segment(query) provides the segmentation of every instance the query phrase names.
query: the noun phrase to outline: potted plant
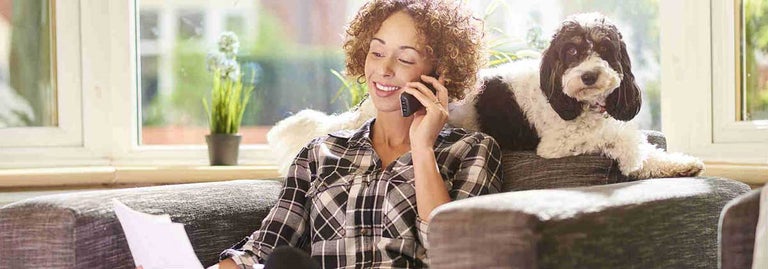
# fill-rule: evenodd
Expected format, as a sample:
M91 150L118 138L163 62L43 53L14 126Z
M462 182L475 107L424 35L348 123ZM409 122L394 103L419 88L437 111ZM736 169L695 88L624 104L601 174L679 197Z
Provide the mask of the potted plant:
M213 74L213 83L210 96L210 103L203 97L203 103L208 119L211 134L206 135L206 140L208 147L210 165L236 165L238 161L239 147L242 138L239 131L243 115L253 90L253 86L247 86L243 84L239 65L236 60L236 55L239 45L237 37L233 32L225 32L220 35L218 42L218 50L209 54L207 63L209 69Z

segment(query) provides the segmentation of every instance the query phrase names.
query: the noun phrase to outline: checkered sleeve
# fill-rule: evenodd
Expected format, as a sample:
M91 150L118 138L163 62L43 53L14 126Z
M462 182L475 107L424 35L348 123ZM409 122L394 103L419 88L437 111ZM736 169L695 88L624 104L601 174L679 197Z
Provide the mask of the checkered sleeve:
M469 146L464 149L465 153L458 159L459 163L459 168L450 183L449 195L452 200L462 199L487 194L496 193L500 191L501 187L502 171L501 164L501 149L495 140L491 137L482 133L476 133L466 138ZM426 249L430 249L427 234L429 223L417 217L416 226L420 240L423 245Z
M313 155L311 149L314 142L303 148L294 160L285 179L285 183L277 203L270 211L263 221L261 227L251 235L231 248L221 253L220 260L231 258L242 268L252 268L253 264L263 263L265 259L271 252L273 248L284 245L288 245L301 248L308 242L309 232L307 228L308 222L308 212L305 207L307 199L306 194L309 187L311 174L310 169Z
M459 168L452 179L452 186L449 193L452 200L457 200L471 197L499 192L501 188L502 173L501 162L501 149L495 140L491 137L482 133L476 132L470 137L475 140L469 143L469 148L461 159Z

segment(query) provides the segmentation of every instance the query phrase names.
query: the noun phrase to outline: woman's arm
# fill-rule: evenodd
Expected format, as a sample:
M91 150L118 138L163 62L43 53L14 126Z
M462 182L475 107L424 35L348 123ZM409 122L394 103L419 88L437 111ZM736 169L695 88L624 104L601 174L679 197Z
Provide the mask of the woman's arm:
M448 92L441 80L428 76L420 76L424 82L432 84L435 91L434 95L424 84L417 82L409 83L405 91L411 94L418 99L425 109L414 114L409 133L414 170L417 207L419 219L426 222L434 208L450 201L443 179L438 170L433 147L439 133L447 122L448 116L447 106L448 100Z
M436 207L451 201L443 179L439 172L435 157L434 151L431 147L427 149L416 149L412 150L412 156L414 168L417 209L419 218L423 221L429 221L429 216Z

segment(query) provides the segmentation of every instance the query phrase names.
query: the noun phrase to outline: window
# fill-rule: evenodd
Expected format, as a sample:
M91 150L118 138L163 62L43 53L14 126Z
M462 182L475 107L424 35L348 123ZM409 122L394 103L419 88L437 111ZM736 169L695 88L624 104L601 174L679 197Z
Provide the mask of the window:
M80 109L79 94L70 87L78 84L77 78L69 75L59 75L62 62L69 63L80 55L75 50L80 43L70 35L73 29L77 30L77 11L69 7L58 7L55 1L47 0L28 0L3 1L0 7L0 138L0 147L10 148L77 145L82 142L79 113ZM67 30L57 30L54 26L75 26ZM69 74L79 74L77 69Z
M736 7L735 38L740 63L737 67L737 73L739 77L737 84L737 116L740 121L768 120L768 1L762 0L741 0L736 3L741 5Z
M156 1L141 0L138 4L140 53L141 132L139 145L204 145L204 135L208 133L207 120L200 100L208 95L212 75L207 70L205 64L207 53L214 48L218 35L225 31L236 32L240 40L238 59L242 67L245 80L252 80L256 89L245 113L241 130L244 144L264 144L266 133L274 123L304 108L310 108L331 113L344 111L349 105L341 98L334 98L342 83L332 75L330 70L343 70L343 58L340 35L349 15L337 5L314 1L218 1L214 0L189 2L184 0ZM361 1L343 1L344 5L359 6Z
M754 12L752 4L761 3L765 5L766 1L739 0L729 1L711 1L709 5L703 5L698 0L661 1L662 20L662 47L666 49L662 55L663 78L662 89L662 117L665 122L674 122L674 125L664 125L663 131L667 136L671 150L685 152L701 157L709 163L708 170L718 167L711 164L768 164L768 122L760 117L761 107L759 97L765 91L759 87L763 80L760 70L762 52L754 50L756 43L752 31L759 33L759 29L749 25L758 18L747 14Z
M58 121L53 66L53 35L51 30L50 1L10 1L7 6L0 7L0 43L0 77L0 103L0 127L56 126Z
M226 31L236 32L242 41L238 58L246 74L254 74L255 94L244 117L242 131L245 144L264 144L265 134L274 123L304 108L310 108L331 113L342 112L351 105L343 98L334 98L341 84L328 70L343 70L343 58L340 35L346 22L363 1L346 1L347 10L319 2L276 1L197 1L193 3L179 0L161 2L144 0L138 6L140 47L141 123L140 145L204 144L204 136L207 132L206 118L200 100L207 95L211 76L205 68L206 53L211 49L219 33ZM568 14L587 11L599 11L618 19L627 40L631 42L634 64L640 85L645 89L645 105L637 119L645 129L660 129L659 106L659 82L658 7L653 0L637 0L620 4L613 1L592 1L587 4L576 4L563 0L533 3L526 1L484 1L471 1L481 17L487 6L501 3L500 8L488 15L487 29L494 29L497 37L503 36L512 42L499 49L514 51L526 49L541 50L556 26Z

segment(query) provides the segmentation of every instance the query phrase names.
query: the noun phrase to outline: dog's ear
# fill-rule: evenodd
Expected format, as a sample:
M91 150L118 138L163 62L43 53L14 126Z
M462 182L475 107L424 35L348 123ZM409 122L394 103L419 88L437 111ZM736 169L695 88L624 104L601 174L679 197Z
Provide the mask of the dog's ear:
M562 76L565 68L559 56L559 52L555 45L556 35L549 48L544 52L540 67L540 86L543 93L547 98L551 106L563 120L572 120L579 116L583 110L581 104L575 99L566 95L563 91L562 80Z
M635 78L631 70L631 62L626 47L626 45L622 39L620 42L620 62L623 74L623 78L618 88L606 98L606 111L615 119L623 121L628 121L634 118L638 113L641 107L642 101L641 91L635 81Z

